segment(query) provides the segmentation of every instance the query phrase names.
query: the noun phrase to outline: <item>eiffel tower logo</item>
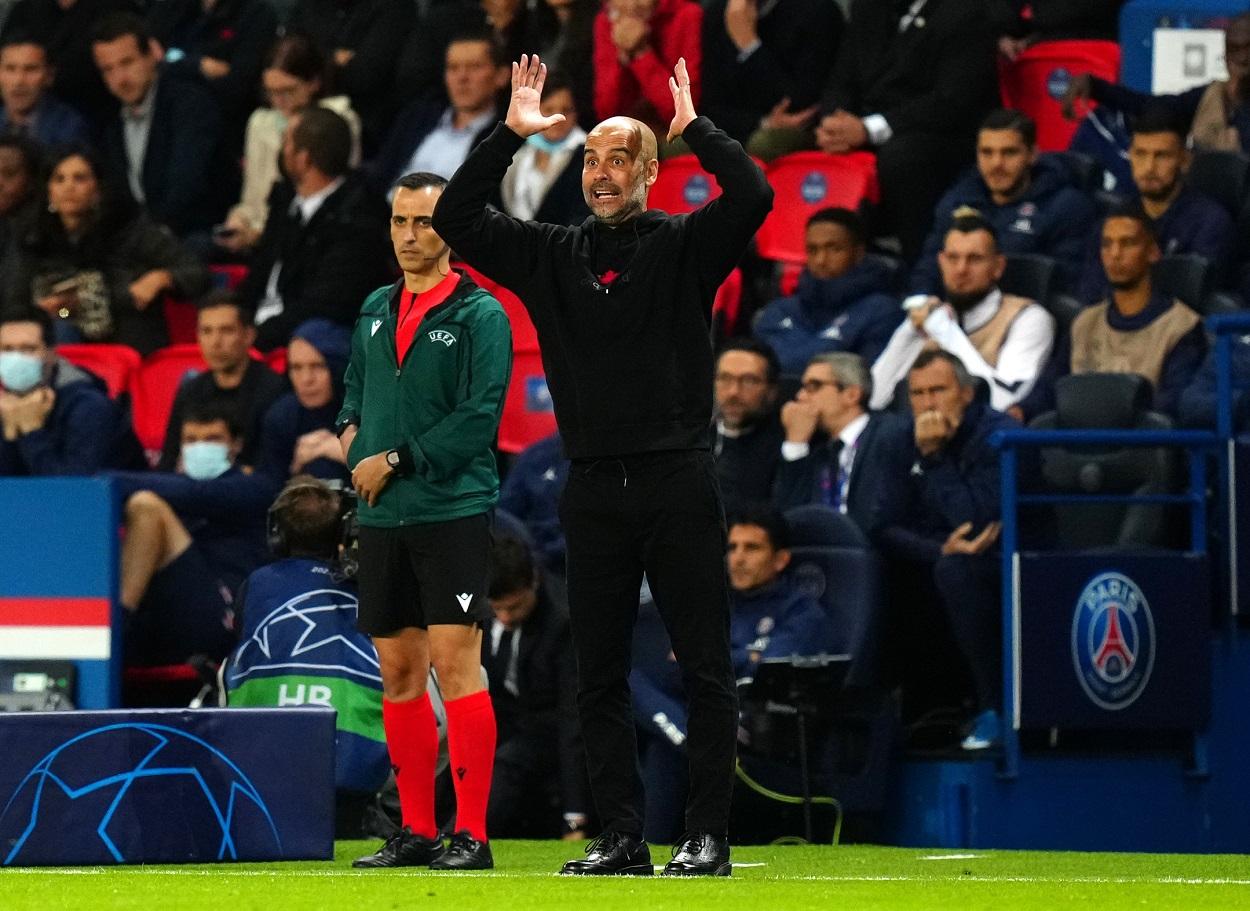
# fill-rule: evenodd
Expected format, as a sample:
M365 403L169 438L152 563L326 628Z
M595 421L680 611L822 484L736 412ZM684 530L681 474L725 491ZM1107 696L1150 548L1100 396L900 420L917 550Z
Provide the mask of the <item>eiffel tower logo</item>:
M1116 676L1122 677L1132 668L1135 658L1124 639L1120 627L1120 617L1121 609L1119 605L1113 604L1108 607L1108 620L1102 641L1096 650L1093 659L1094 665L1106 676L1111 676L1107 671L1109 663L1114 659L1118 659L1122 668Z

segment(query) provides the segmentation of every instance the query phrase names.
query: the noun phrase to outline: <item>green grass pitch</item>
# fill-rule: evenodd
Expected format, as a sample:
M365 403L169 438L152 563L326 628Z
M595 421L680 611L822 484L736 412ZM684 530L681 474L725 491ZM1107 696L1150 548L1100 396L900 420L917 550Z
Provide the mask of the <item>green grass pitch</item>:
M578 848L556 842L499 841L493 845L497 869L488 873L434 873L427 870L353 871L349 860L376 847L374 842L338 842L333 862L101 868L12 869L0 871L0 907L8 911L218 909L222 911L293 911L329 909L384 911L391 909L440 908L473 911L567 908L571 911L723 909L727 911L771 911L775 909L990 909L1170 909L1250 908L1250 857L1236 856L932 850L859 846L834 847L792 846L734 848L734 877L716 880L564 878L552 874ZM662 864L669 851L656 847L652 860Z

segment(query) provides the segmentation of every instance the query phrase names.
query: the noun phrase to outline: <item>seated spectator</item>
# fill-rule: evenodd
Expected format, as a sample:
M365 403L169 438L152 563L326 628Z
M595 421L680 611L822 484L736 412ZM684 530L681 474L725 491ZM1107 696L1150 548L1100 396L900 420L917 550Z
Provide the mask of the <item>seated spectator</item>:
M840 6L820 0L780 3L758 3L753 0L716 0L706 6L702 22L702 68L704 91L699 110L756 156L767 160L805 146L805 131L817 113L819 98L835 60L845 21ZM769 141L749 141L761 128L772 135Z
M1216 367L1216 350L1213 346L1208 352L1200 367L1182 393L1178 410L1180 426L1187 428L1215 429L1217 424ZM1250 370L1250 337L1236 335L1231 342L1231 357L1232 429L1234 433L1250 433Z
M427 172L450 178L474 147L492 131L499 119L498 94L509 82L508 64L489 32L478 31L458 35L447 45L444 73L445 85L449 103L419 99L404 109L393 122L380 153L368 168L375 190L389 192L399 177L412 172Z
M105 125L102 149L113 179L127 184L134 199L145 207L156 220L172 229L180 237L192 237L201 248L206 247L208 233L223 208L217 188L221 116L214 98L202 84L174 77L162 78L161 49L140 17L119 13L102 20L94 33L92 51L102 76L120 108Z
M1169 112L1158 107L1145 110L1133 123L1129 157L1134 182L1140 197L1140 207L1149 218L1161 255L1194 254L1207 258L1216 274L1216 283L1221 285L1234 277L1230 268L1237 235L1230 214L1220 203L1200 192L1185 186L1184 175L1190 160L1183 131ZM1078 296L1084 302L1095 302L1105 297L1108 289L1107 278L1102 269L1095 236L1087 256Z
M182 663L195 654L222 659L233 644L233 604L240 585L255 569L269 561L265 518L279 488L266 475L246 473L235 463L242 444L239 428L229 407L217 402L204 402L185 409L179 434L181 446L177 472L122 472L111 475L124 507L125 534L121 557L120 601L126 612L125 644L127 665Z
M591 805L576 703L575 667L566 598L560 578L539 569L526 545L516 538L503 536L493 540L489 600L495 617L482 639L482 663L488 674L491 699L495 708L498 730L493 780L488 808L488 828L493 837L586 838Z
M209 278L206 268L166 228L155 223L108 179L94 154L80 147L70 147L53 159L46 188L45 204L13 238L0 271L6 306L13 309L37 308L55 317L57 342L98 341L130 345L144 355L169 343L163 312L163 296L195 297L207 290Z
M290 118L282 151L282 166L290 181L275 186L270 198L270 215L239 293L242 303L255 310L258 329L257 345L264 351L287 344L293 329L306 320L320 316L350 328L366 295L390 277L386 206L381 196L371 191L362 177L349 169L353 139L346 120L326 108L312 107Z
M1006 265L993 227L979 215L957 212L947 232L937 261L946 293L944 301L933 297L914 296L905 301L907 315L872 368L874 389L871 407L884 408L892 401L896 384L907 375L911 364L925 347L936 346L955 355L972 374L986 381L990 390L990 405L1002 411L1026 397L1045 365L1054 340L1054 319L1035 301L1004 293L997 287Z
M1049 156L1037 157L1035 123L1023 113L1005 109L992 112L982 123L976 141L976 169L959 180L939 201L930 233L912 274L913 292L940 295L942 288L937 259L945 234L958 211L971 206L994 227L1002 254L1040 254L1056 260L1063 291L1075 285L1094 229L1096 214L1093 202L1074 186L1071 172L1061 160Z
M3 103L0 113L0 132L25 136L45 146L57 146L88 141L89 137L88 127L82 116L73 108L50 93L54 72L45 47L33 38L19 35L12 35L0 40L0 99Z
M1000 530L999 458L988 437L997 430L1018 426L1012 418L974 402L974 378L955 355L945 350L922 352L907 375L914 423L914 465L902 482L902 506L897 524L886 527L879 536L894 578L908 580L919 593L909 604L911 608L932 603L934 591L974 680L978 713L961 745L967 750L984 749L997 744L1000 734L1001 678L1000 557L992 552ZM944 663L944 656L934 653L934 639L921 617L911 614L905 632L908 663L920 655L922 664Z
M249 353L256 334L249 312L230 291L212 291L199 302L197 317L197 341L208 370L184 380L174 398L158 468L163 471L175 471L182 444L181 429L187 409L211 402L222 403L233 410L240 427L237 460L243 466L255 466L260 456L262 422L269 409L286 391L286 383L262 362L252 358Z
M1250 152L1250 95L1247 91L1247 79L1250 75L1250 12L1229 20L1225 28L1224 57L1228 77L1172 95L1151 95L1087 74L1074 74L1061 103L1070 117L1076 100L1093 99L1101 108L1135 117L1151 108L1163 108L1188 135L1187 146L1195 150L1217 149Z
M283 483L292 475L307 475L320 479L343 482L348 489L350 477L334 425L343 400L344 377L351 352L351 331L326 319L313 319L302 324L295 331L287 349L287 374L293 390L278 398L265 414L259 441L258 469Z
M545 84L540 109L544 117L563 113L565 121L529 137L503 178L500 189L502 209L513 217L552 224L578 225L590 215L581 187L582 149L588 134L578 126L578 113L570 83L561 74L550 74Z
M834 629L821 604L794 586L784 572L790 562L789 530L783 516L771 506L745 507L729 520L727 566L731 590L730 647L735 674L740 684L749 683L762 659L825 654L833 645ZM685 691L667 634L655 614L644 609L635 634L635 661L630 680L643 760L643 776L646 786L646 838L651 841L670 841L680 834L688 780L684 747L688 726Z
M910 429L906 421L892 412L868 413L867 404L872 397L873 379L862 358L849 352L815 355L806 369L796 399L783 405L781 419L786 432L777 475L775 502L783 509L814 503L827 505L850 517L869 539L894 518L897 491L910 466Z
M244 142L243 183L240 201L228 213L222 229L214 232L215 243L234 254L246 253L255 247L267 221L269 196L280 178L279 163L286 127L292 115L314 104L332 110L347 122L352 131L353 145L349 165L355 169L361 162L361 124L346 95L324 97L326 62L312 40L302 35L285 35L275 43L265 58L260 84L270 106L258 108L248 118Z
M753 339L737 339L727 343L718 357L714 375L714 398L716 418L716 436L714 447L717 475L728 512L739 504L768 501L771 496L779 455L782 433L777 412L779 367L776 355L767 345Z
M416 20L416 5L392 0L297 0L285 25L285 34L304 34L310 36L331 63L330 84L350 97L352 106L362 120L366 153L378 147L394 112L391 101L396 60Z
M503 479L498 507L511 514L523 523L531 538L535 552L544 567L554 573L562 575L565 567L566 544L559 516L559 502L568 476L569 462L564 455L560 436L558 432L532 444L522 451Z
M867 232L861 216L847 209L831 208L816 212L808 219L805 236L806 262L795 295L774 300L761 311L753 332L777 352L783 374L799 374L815 354L849 350L871 364L884 348L902 317L892 293L890 272L880 259L866 257Z
M904 260L915 261L928 232L935 203L969 161L977 125L995 105L997 90L993 42L979 4L959 0L928 0L920 5L876 0L853 0L837 63L823 97L815 138L817 147L833 155L863 149L875 152L881 194L882 232L897 235Z
M34 218L40 204L39 180L41 168L41 151L37 145L28 139L11 135L0 135L0 252L8 248L15 225L27 222Z
M1113 211L1104 221L1101 233L1101 262L1112 293L1100 303L1080 312L1059 344L1044 373L1032 391L1013 414L1023 421L1054 408L1054 382L1069 373L1104 372L1137 373L1151 382L1154 388L1153 409L1176 417L1182 393L1201 364L1207 345L1201 317L1182 302L1165 298L1152 287L1151 266L1161 257L1151 218L1136 207L1128 206Z
M52 320L39 310L26 315L0 317L0 420L4 429L0 444L0 476L91 475L107 467L127 467L141 460L133 434L98 379L55 354L52 344Z
M162 0L149 6L148 19L153 37L164 49L164 69L169 75L205 83L215 98L221 115L226 146L235 157L239 152L244 124L255 103L255 89L261 73L263 56L275 37L278 25L276 14L267 0Z
M662 142L674 114L673 97L667 83L679 58L685 59L690 79L691 96L697 108L701 94L701 39L702 7L691 0L606 0L595 20L593 46L595 114L601 120L620 115L631 116L649 125Z
M114 104L94 60L92 46L94 31L99 22L118 12L138 12L138 5L130 0L18 0L4 20L0 42L19 35L34 39L46 49L48 60L54 65L52 93L91 121L93 127L99 129L112 112Z

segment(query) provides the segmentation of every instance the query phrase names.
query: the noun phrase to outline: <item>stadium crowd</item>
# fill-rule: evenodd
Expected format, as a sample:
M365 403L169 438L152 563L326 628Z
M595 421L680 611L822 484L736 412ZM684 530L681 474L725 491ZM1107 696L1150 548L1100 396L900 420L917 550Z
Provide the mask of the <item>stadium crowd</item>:
M1072 151L1039 151L1037 126L1027 113L999 107L998 72L1039 41L1115 38L1117 3L1003 0L149 0L16 0L0 32L0 476L112 474L125 501L120 595L127 617L127 661L153 665L230 652L242 581L269 561L265 516L276 495L297 474L343 484L350 478L334 431L356 317L368 292L397 278L388 238L388 197L400 175L419 170L449 176L503 116L510 61L536 51L551 66L542 108L567 120L526 141L494 204L521 218L572 224L589 217L581 186L581 146L595 121L624 112L664 132L673 114L667 76L684 56L698 108L766 164L803 151L821 156L836 182L839 162L871 160L880 198L813 212L801 229L802 264L747 257L740 305L719 323L712 446L729 515L735 673L746 681L762 659L833 650L833 621L787 571L789 530L780 510L826 507L830 539L877 554L887 566L877 687L901 693L904 719L945 707L963 713L965 750L992 748L1000 726L999 465L988 436L1016 425L1127 426L1148 411L1177 426L1213 426L1214 370L1202 321L1214 297L1227 309L1250 301L1250 207L1188 177L1200 155L1250 153L1250 13L1227 23L1228 80L1157 99L1093 76L1072 78L1064 103L1092 100L1122 128L1105 142ZM550 831L530 823L528 782L546 779L569 834L589 826L583 782L540 748L574 751L567 610L560 602L565 549L556 504L567 473L557 434L502 460L501 509L514 516L491 595L498 619L484 646L492 693L510 707L491 825L500 835ZM158 438L141 440L137 402L93 371L92 346L127 346L148 360L190 337L177 318L193 302L200 368L168 381ZM645 610L634 680L643 707L637 724L659 781L682 747L682 696L661 631L647 632ZM1068 378L1108 373L1143 376L1148 386L1126 409L1100 409ZM1201 293L1170 279L1176 261L1201 271ZM1235 390L1250 388L1250 354L1235 353ZM661 165L689 151L679 139L660 148ZM1029 533L1060 534L1042 520Z

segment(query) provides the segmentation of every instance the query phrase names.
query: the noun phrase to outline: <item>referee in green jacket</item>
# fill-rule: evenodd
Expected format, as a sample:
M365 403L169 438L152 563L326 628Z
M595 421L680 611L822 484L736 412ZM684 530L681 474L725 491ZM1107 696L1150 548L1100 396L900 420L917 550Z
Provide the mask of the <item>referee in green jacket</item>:
M494 710L480 675L482 625L493 617L488 600L491 512L498 498L499 478L492 450L508 385L512 351L510 324L499 302L450 266L450 248L431 227L431 215L447 181L434 174L416 172L399 180L392 204L390 235L404 278L366 298L355 327L343 407L336 424L359 498L359 628L371 636L378 652L384 692L383 722L400 798L404 827L375 853L354 861L356 867L428 866L432 869L487 869L493 865L485 824L496 742ZM456 831L445 845L434 821L434 776L438 753L438 730L425 686L431 664L436 671L447 714L449 752L457 804Z

